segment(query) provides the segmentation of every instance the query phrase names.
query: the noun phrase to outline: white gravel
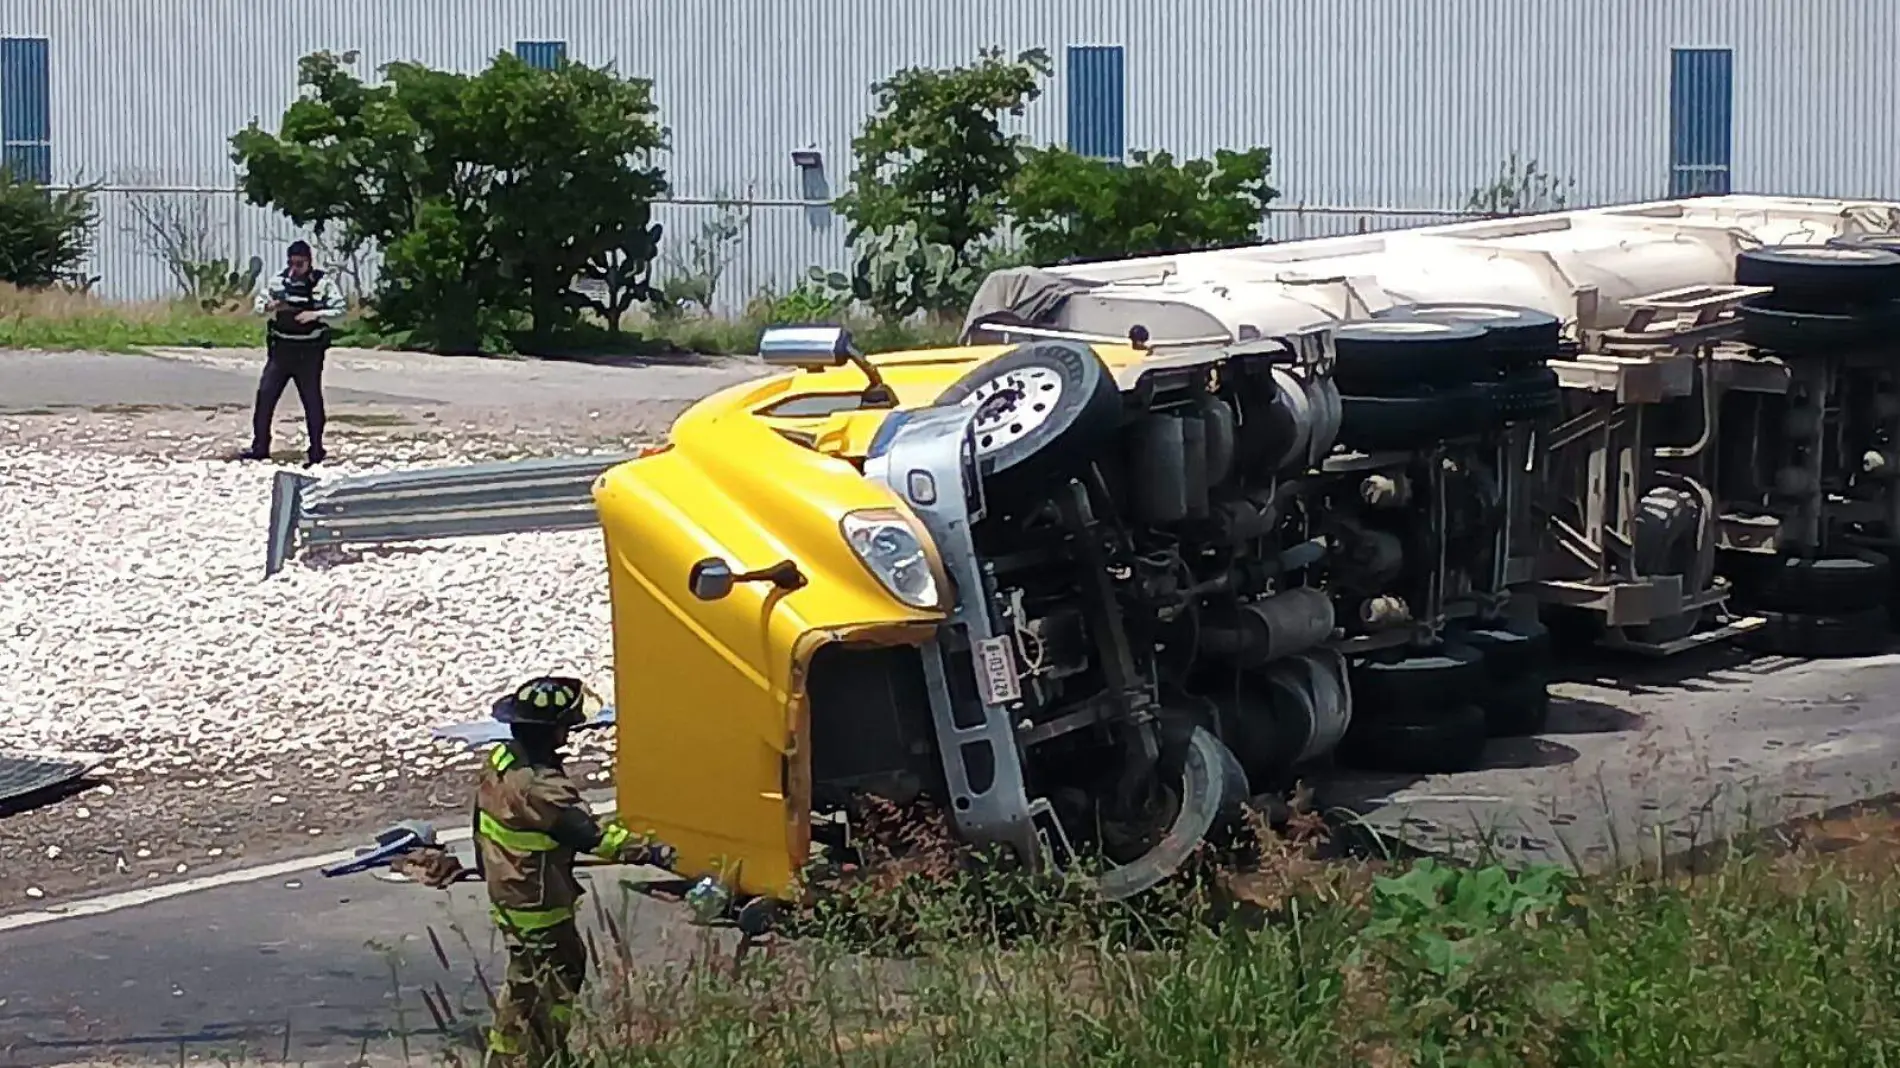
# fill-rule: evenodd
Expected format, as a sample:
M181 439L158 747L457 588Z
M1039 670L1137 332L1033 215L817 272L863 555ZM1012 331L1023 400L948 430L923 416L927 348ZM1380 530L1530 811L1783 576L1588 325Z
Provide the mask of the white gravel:
M491 699L525 676L550 671L576 674L611 696L610 630L603 554L597 532L485 537L332 561L306 559L267 581L262 577L270 467L42 451L0 442L0 709L10 745L112 753L107 772L190 776L214 787L296 764L370 790L402 775L465 762L467 751L431 740L432 727L485 717ZM610 743L607 732L588 732L581 745L595 752Z

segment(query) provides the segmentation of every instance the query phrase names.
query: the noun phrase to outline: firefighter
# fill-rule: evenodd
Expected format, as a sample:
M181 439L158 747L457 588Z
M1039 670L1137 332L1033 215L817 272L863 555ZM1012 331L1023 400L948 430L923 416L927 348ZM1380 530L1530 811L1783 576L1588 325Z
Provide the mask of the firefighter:
M611 862L671 867L675 857L672 848L634 836L616 821L598 822L563 768L562 751L571 729L585 722L584 691L579 679L548 676L529 680L493 704L493 718L510 726L513 739L492 749L478 780L474 818L477 867L486 883L493 917L502 932L508 955L507 973L486 1043L492 1059L504 1064L538 1067L564 1055L573 1006L586 975L587 952L576 922L577 902L583 891L573 871L577 855L585 852ZM416 858L402 867L431 885L448 886L462 874L452 857L433 850L436 856Z

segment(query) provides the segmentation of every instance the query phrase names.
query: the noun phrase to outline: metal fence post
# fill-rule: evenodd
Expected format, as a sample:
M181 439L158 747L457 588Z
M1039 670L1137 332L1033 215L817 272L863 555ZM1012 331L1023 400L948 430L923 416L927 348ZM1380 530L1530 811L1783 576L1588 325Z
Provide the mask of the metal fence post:
M290 471L279 471L274 477L272 486L266 564L266 578L279 572L295 551L299 525L302 518L303 493L305 488L316 481L313 477Z

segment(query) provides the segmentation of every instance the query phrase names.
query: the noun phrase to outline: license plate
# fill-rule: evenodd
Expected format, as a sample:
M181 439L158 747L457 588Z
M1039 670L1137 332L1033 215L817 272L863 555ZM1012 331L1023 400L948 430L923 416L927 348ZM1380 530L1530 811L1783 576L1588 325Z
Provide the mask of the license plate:
M1005 635L981 640L976 644L977 678L986 704L1001 705L1021 700L1021 693L1011 639Z

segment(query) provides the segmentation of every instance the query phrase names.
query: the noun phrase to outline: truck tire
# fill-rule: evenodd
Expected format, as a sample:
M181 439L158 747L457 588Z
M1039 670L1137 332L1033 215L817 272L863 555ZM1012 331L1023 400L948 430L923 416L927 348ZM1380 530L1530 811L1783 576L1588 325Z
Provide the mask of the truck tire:
M1493 399L1482 386L1469 385L1450 389L1399 396L1350 395L1341 397L1342 417L1337 443L1362 452L1414 450L1486 430L1495 424Z
M1862 233L1837 235L1826 240L1825 244L1831 247L1864 248L1874 248L1900 253L1900 233L1889 232L1885 233Z
M1474 770L1482 764L1489 733L1484 710L1473 703L1446 707L1409 707L1363 720L1356 717L1338 753L1341 765L1367 771L1407 774L1446 774Z
M1743 648L1758 652L1814 659L1859 657L1877 655L1885 651L1889 644L1890 615L1884 606L1838 614L1811 614L1771 611L1760 611L1766 622L1760 627L1739 635L1736 640Z
M1479 327L1457 323L1381 320L1345 322L1332 330L1335 350L1334 379L1342 393L1373 397L1401 396L1424 387L1456 386L1489 378L1487 353L1484 348L1485 332Z
M1561 410L1562 394L1557 373L1541 363L1512 371L1498 382L1486 384L1483 388L1490 392L1494 409L1492 417L1497 425L1532 421L1556 415Z
M1861 553L1849 556L1810 558L1794 556L1768 557L1758 563L1736 562L1732 580L1737 584L1739 601L1749 607L1784 613L1855 613L1887 605L1893 582L1891 562L1875 553ZM1729 554L1732 561L1739 554Z
M1831 312L1900 299L1900 254L1882 248L1821 245L1783 245L1744 250L1736 260L1737 284L1773 287L1778 305L1793 310Z
M1363 715L1378 715L1388 709L1440 709L1473 703L1483 694L1487 681L1483 655L1471 646L1448 641L1431 650L1401 649L1374 653L1349 667L1354 723Z
M1486 717L1488 734L1494 738L1525 737L1542 733L1547 728L1550 708L1548 673L1541 669L1508 683L1494 684L1481 703Z
M1743 302L1738 309L1743 340L1751 346L1790 356L1820 356L1867 347L1900 325L1900 306L1891 301L1861 309L1852 314L1793 310L1780 306L1774 297L1757 297Z
M939 405L964 404L976 407L975 435L979 466L987 477L1006 476L1005 485L1019 485L1085 464L1116 431L1122 414L1119 390L1109 370L1089 347L1067 342L1039 342L1018 347L975 370L951 386L937 399Z
M1481 654L1488 678L1493 685L1508 685L1527 675L1546 673L1552 661L1551 632L1536 620L1501 622L1457 631L1454 640L1461 645L1467 645Z
M1558 352L1561 341L1562 324L1558 318L1536 309L1507 305L1455 302L1431 302L1396 305L1374 314L1373 320L1419 321L1468 324L1482 328L1485 333L1484 347L1493 354L1493 367L1504 373L1523 368L1540 366Z

